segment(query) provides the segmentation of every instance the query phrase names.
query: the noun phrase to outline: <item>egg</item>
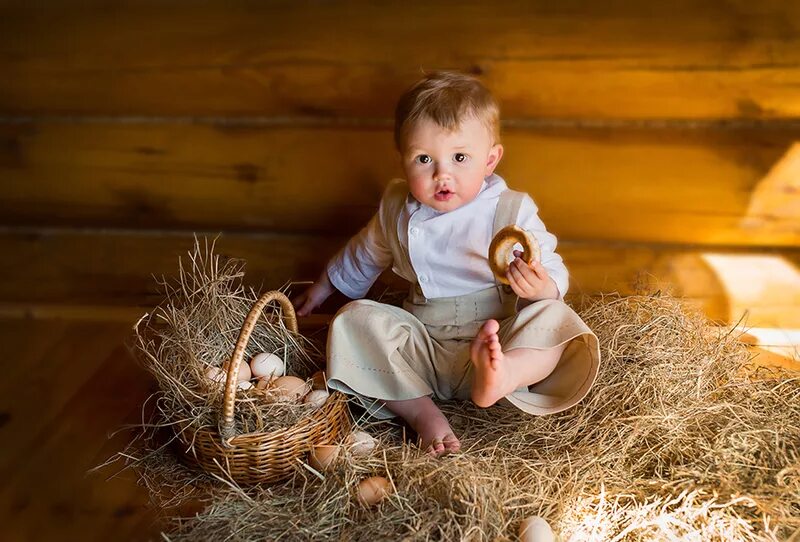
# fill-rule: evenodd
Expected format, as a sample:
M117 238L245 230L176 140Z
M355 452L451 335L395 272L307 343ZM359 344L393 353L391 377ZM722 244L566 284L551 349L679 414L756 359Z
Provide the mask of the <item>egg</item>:
M280 357L273 353L259 353L250 360L250 366L253 376L261 378L274 376L278 377L285 374L285 363Z
M256 384L256 388L259 389L264 389L268 387L270 383L274 380L274 378L266 377L258 379L258 380Z
M358 501L363 505L368 507L377 504L391 492L391 487L388 479L380 476L375 476L364 479L357 485L356 494Z
M306 381L294 376L282 376L275 379L272 383L270 389L275 395L279 399L291 401L297 401L307 393L309 388Z
M253 387L253 385L250 381L244 380L246 381L242 381L238 382L237 387L238 389L245 390L249 389Z
M373 437L364 431L356 430L351 433L346 439L345 443L350 451L355 456L365 456L371 453L375 449L377 442Z
M329 396L328 392L324 390L313 390L307 394L304 398L303 402L307 404L313 405L315 408L319 408L323 406L327 400Z
M212 381L220 384L224 384L226 380L226 373L221 368L212 366L206 369L205 374L208 379Z
M243 359L240 363L239 370L237 376L237 381L241 382L250 380L252 376L250 367ZM227 369L227 362L224 367Z
M340 447L335 445L317 445L309 453L309 465L318 471L325 471L332 465L339 455Z
M319 371L315 372L312 376L312 390L327 390L326 381L326 376L324 371Z
M531 516L522 521L519 528L519 538L520 542L555 542L556 538L552 530L546 520L538 516Z
M239 370L237 379L241 382L242 381L247 381L251 380L252 376L252 372L248 363L243 360L240 365L240 369Z

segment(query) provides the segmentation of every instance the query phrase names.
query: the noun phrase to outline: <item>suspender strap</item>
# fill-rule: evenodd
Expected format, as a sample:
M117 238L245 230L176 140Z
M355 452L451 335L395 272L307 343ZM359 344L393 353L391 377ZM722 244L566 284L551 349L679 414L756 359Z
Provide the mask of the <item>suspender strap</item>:
M493 237L503 228L510 225L516 224L518 214L525 194L521 192L514 191L509 189L501 193L499 199L494 219L493 230Z
M503 228L507 226L516 224L517 219L521 205L525 195L524 193L515 191L508 189L501 193L498 202L494 219L493 228L493 238ZM503 285L495 278L496 290L503 304L511 304L512 308L516 303L516 296L508 285Z

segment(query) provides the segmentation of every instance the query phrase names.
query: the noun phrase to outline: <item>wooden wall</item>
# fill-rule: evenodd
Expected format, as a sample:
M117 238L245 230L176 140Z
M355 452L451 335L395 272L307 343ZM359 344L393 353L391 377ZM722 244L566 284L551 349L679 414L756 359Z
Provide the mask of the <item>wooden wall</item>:
M391 117L396 97L426 69L449 68L477 74L501 100L506 154L499 170L512 187L532 193L572 272L572 295L669 287L702 303L712 317L729 320L727 292L703 258L705 253L778 255L795 267L800 259L799 175L775 172L792 162L800 131L800 3L787 1L563 2L185 2L74 2L59 0L46 3L0 2L0 273L0 313L24 314L46 309L74 314L148 305L155 299L150 273L173 273L177 255L191 248L192 232L225 233L217 243L222 252L249 259L250 281L270 287L315 277L326 259L369 218L388 179L400 173L391 143ZM800 298L783 293L752 302L757 324L800 304ZM800 328L800 316L783 317L782 324Z
M316 276L328 257L370 217L387 180L400 173L390 139L394 100L426 69L459 69L479 76L501 101L506 154L499 170L514 188L531 192L571 271L571 302L581 294L632 293L664 287L696 301L713 318L733 324L747 308L750 326L800 328L800 1L674 0L666 2L575 0L420 2L220 0L0 1L0 347L6 355L0 365L0 517L3 540L123 540L157 538L162 527L132 475L85 474L127 441L128 433L106 439L121 423L140 421L139 408L154 385L122 347L132 322L158 298L151 274L175 273L177 257L191 248L195 232L216 237L220 252L248 259L248 282L265 289ZM748 287L735 300L733 285ZM724 261L737 273L720 272Z

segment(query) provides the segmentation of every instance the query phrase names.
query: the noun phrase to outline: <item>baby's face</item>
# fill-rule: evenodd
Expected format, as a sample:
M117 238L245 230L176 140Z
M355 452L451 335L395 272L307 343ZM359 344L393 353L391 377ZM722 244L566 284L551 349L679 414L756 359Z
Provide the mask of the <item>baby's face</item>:
M502 155L503 150L501 145L493 143L493 138L485 125L475 118L463 120L456 131L448 131L428 119L421 120L410 128L404 143L401 159L411 193L418 201L442 212L452 211L472 201L478 194L484 178L493 172Z

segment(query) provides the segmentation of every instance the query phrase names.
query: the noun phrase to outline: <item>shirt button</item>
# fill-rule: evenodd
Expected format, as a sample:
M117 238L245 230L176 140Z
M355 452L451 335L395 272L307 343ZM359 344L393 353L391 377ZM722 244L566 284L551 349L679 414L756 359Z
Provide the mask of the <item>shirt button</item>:
M423 283L425 283L429 280L428 279L426 275L420 275L419 277L419 281Z
M417 236L419 232L419 228L415 227L412 227L410 230L411 235L413 236Z

